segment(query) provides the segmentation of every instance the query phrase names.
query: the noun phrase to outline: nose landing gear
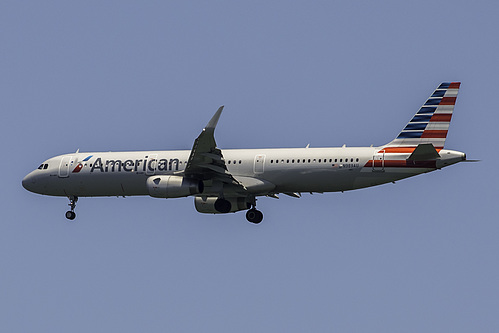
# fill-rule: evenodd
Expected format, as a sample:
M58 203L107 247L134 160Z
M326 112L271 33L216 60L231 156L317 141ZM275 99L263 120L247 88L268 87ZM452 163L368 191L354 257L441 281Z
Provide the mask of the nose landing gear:
M76 202L78 201L78 197L76 196L71 196L69 197L70 203L67 205L69 205L71 209L65 213L66 218L70 220L74 220L76 216L76 214L74 211L74 210L76 206Z

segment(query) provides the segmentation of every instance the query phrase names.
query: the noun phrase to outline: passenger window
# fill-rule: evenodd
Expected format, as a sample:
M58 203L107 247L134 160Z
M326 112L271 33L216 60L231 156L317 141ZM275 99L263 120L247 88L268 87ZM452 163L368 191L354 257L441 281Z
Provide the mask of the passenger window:
M318 162L321 163L321 159L319 159Z
M351 162L353 162L353 158L351 158Z
M356 158L356 162L359 162L359 158Z
M342 159L340 159L340 162L342 162Z
M228 164L231 164L231 161L229 159Z
M243 161L239 160L239 164L243 163L241 162Z

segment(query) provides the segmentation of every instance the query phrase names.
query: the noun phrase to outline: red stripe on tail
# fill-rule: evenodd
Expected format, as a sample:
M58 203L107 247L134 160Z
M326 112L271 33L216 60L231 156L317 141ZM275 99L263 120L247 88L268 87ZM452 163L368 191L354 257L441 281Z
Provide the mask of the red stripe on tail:
M456 99L456 97L443 97L439 104L440 105L455 105Z
M422 135L421 138L446 138L447 132L449 131L445 130L425 130Z
M382 150L381 150L377 153L382 153L384 149L384 151L386 153L393 153L406 154L410 154L414 151L416 147L386 147ZM435 147L438 153L444 147Z
M436 113L438 114L434 114L430 120L430 122L450 122L452 117L452 114L440 114Z

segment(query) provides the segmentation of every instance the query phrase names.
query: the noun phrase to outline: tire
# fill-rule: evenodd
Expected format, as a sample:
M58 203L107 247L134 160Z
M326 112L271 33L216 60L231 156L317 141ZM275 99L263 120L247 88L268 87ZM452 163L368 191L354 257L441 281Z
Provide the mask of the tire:
M65 215L67 219L72 220L74 220L76 216L76 214L72 211L67 211Z
M257 224L261 222L262 222L263 218L263 214L262 212L257 210L256 213L257 211L257 217L255 222L253 222Z
M257 224L259 224L263 219L263 214L262 212L255 209L251 209L247 211L246 216L247 220L252 223Z

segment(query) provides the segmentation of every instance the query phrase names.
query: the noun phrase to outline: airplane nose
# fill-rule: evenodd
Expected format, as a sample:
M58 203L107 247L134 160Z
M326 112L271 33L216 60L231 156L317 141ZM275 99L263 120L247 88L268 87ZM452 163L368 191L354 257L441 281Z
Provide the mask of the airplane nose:
M34 173L30 173L24 177L22 181L22 186L27 190L33 192L34 185L36 184L36 180L33 174Z

